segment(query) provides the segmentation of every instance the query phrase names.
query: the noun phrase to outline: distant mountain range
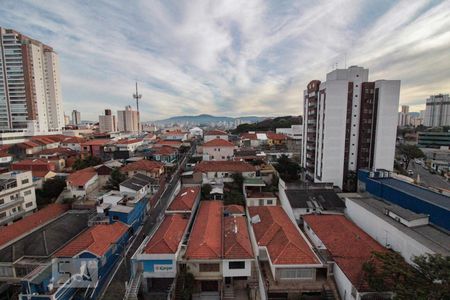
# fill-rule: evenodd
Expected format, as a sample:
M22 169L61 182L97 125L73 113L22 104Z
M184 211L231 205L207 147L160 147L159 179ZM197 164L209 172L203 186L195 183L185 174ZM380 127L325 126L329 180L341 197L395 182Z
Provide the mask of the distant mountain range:
M153 122L159 124L188 123L186 122L197 124L205 124L223 122L234 122L239 119L243 123L253 123L261 121L268 118L267 117L247 116L234 118L232 117L220 116L216 116L205 114L194 116L176 116L169 118Z

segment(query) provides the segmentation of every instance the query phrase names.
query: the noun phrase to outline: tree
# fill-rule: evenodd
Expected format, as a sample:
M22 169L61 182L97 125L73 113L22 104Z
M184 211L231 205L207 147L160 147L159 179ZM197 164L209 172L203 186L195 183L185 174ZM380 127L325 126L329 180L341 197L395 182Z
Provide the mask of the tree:
M237 188L242 190L244 179L241 173L233 173L231 176L232 180L233 178L233 183L235 186Z
M127 179L127 176L121 172L119 168L114 168L111 173L110 177L107 182L105 186L106 189L111 190L119 190L119 187L121 183Z
M75 161L72 167L73 170L80 170L89 167L98 165L102 163L102 161L100 158L93 156L89 156L81 160L80 158Z
M204 184L201 188L201 195L202 199L204 199L206 200L210 198L210 194L212 190L212 186L209 184Z
M444 257L439 254L432 255L430 254L418 256L412 259L415 266L408 265L398 253L391 251L383 253L373 252L374 258L363 264L363 269L366 282L372 290L380 292L385 291L391 291L395 293L394 299L420 299L427 300L450 299L450 257Z
M299 164L295 162L289 158L285 155L283 155L277 160L277 164L275 166L276 169L279 173L281 178L285 180L295 180L299 179L299 176L300 168Z
M411 160L419 158L424 158L425 156L421 149L416 146L417 145L411 145L403 144L398 146L398 150L400 154L404 156L406 160L406 167L408 167Z
M55 178L47 180L43 183L42 189L36 190L36 193L38 205L43 205L51 203L53 203L55 199L59 196L66 186L66 182L64 179L58 178Z

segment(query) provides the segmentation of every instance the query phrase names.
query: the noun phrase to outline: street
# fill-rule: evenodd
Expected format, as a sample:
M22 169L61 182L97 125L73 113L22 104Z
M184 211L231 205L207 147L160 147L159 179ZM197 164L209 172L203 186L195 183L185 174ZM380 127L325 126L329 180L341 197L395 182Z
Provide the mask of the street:
M160 199L151 210L141 229L130 243L127 250L125 259L119 261L118 265L111 273L112 279L109 285L105 289L103 296L99 297L99 299L110 300L123 300L125 293L125 284L130 278L130 260L147 235L158 222L158 218L161 218L164 214L165 210L169 203L170 198L173 193L179 179L179 172L182 167L184 167L188 160L192 155L195 150L195 145L186 153L173 176L167 185L167 187Z
M412 160L409 165L410 166L406 169L414 171L414 175L410 176L415 179L417 178L417 174L419 174L420 180L420 184L428 187L432 187L450 190L450 183L446 181L443 177L437 174L431 174L428 170L424 168L420 165L416 163Z

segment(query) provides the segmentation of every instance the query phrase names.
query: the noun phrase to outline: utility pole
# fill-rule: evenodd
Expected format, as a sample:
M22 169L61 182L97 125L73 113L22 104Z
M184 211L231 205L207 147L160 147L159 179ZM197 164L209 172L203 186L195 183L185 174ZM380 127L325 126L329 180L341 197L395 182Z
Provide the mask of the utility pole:
M138 117L139 118L138 123L138 136L140 132L140 122L139 105L139 101L142 97L142 94L139 94L138 91L138 84L136 81L136 91L134 95L133 93L133 97L136 101L136 105Z

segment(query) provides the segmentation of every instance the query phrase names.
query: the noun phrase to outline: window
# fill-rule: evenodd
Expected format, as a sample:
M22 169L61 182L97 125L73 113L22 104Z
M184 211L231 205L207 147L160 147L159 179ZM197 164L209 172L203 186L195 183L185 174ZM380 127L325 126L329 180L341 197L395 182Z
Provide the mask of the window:
M21 181L22 184L26 184L29 183L29 179L25 179Z
M264 199L259 199L259 206L264 206Z
M267 205L272 205L273 204L273 200L267 200Z
M33 206L33 202L29 202L25 204L26 209L27 208Z
M229 269L245 269L245 262L243 261L233 261L229 262Z
M24 192L25 197L26 196L31 194L33 192L30 190L28 190Z
M119 221L119 217L116 215L115 214L112 218L112 219L117 221L118 219Z
M219 272L220 270L220 265L217 263L209 263L211 264L206 263L202 263L200 264L199 265L199 271L202 272Z
M0 205L4 204L4 199L0 199Z
M1 214L0 212L0 218L2 218L6 217L6 212L2 212Z
M306 269L284 269L280 270L280 278L285 279L312 279L314 275L314 270L312 269L308 269L304 268Z

